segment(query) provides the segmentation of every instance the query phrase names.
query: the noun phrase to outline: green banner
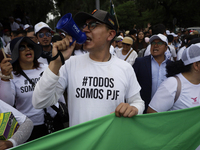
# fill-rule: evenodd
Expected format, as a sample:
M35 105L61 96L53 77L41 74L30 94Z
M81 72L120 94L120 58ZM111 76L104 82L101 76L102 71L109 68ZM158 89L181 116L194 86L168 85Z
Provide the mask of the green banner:
M195 107L193 108L185 109L181 110L150 114L138 115L132 118L125 118L123 117L119 118L112 114L81 124L68 128L24 144L14 148L12 149L14 150L70 150L135 150L195 150L200 144L200 107Z

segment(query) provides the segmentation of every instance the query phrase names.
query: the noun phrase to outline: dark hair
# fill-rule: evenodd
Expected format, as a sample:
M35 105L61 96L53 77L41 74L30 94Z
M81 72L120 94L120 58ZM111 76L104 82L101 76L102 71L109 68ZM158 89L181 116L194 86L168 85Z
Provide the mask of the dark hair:
M189 72L191 71L191 68L192 64L187 65L185 66L182 60L178 60L180 61L171 62L167 64L166 68L167 74L166 76L169 77L173 76L180 73Z
M19 63L19 58L18 61L15 62L11 65L13 65L13 69L14 75L19 76L22 74L22 69ZM38 69L39 68L39 64L40 64L36 58L35 57L33 63L34 61L34 68Z
M34 32L34 29L32 28L28 28L27 33L30 32Z
M152 35L159 34L159 33L162 34L166 33L166 29L164 25L162 24L156 24L158 25L154 25L152 28Z
M134 29L131 29L129 33L129 35L133 35L137 33L138 32Z
M148 45L145 41L145 37L143 38L141 42L139 42L139 40L138 36L140 32L142 32L144 35L144 32L143 31L138 31L137 34L137 39L134 43L132 47L133 47L133 48L138 54L139 50L142 50L140 49L138 50L139 45L141 44L142 45L142 49L147 47Z
M167 35L168 42L171 43L172 42L174 38L173 35Z
M60 35L54 35L52 38L52 42L55 42L63 40L62 39Z
M200 43L200 38L193 38L195 39L191 39L187 46L188 47L192 45L193 44Z

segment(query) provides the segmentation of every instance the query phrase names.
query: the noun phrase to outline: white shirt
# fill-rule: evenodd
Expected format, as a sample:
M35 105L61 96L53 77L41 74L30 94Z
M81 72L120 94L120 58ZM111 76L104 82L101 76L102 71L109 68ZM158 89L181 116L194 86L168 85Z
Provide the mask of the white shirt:
M20 27L18 24L19 23L14 22L9 24L11 25L10 26L12 31L15 31L21 28Z
M87 54L76 56L71 56L60 69L59 76L55 75L48 67L45 71L42 77L36 86L33 95L33 100L32 102L35 108L41 108L49 106L57 102L57 98L63 93L67 86L68 97L69 119L70 126L76 125L90 120L110 114L112 112L114 112L117 106L126 99L130 98L136 94L138 94L141 89L131 65L113 55L109 61L105 62L97 62L90 59L88 52ZM132 102L128 101L129 104L138 108L140 115L143 111L144 107L142 99L137 102L134 99Z
M173 77L171 77L167 78L164 82L163 81L153 97L149 105L151 108L158 112L168 111L172 110L176 110L194 107L200 105L200 84L196 85L189 82L181 73L177 75L180 78L181 82L181 90L180 95L176 102L174 103L177 87L177 80Z
M135 60L138 56L136 52L136 51L131 48L127 54L125 55L122 54L122 51L123 47L122 49L118 49L116 52L116 56L121 59L124 60L126 59L126 61L127 62L132 65L134 64ZM127 60L126 58L128 56ZM130 52L130 56L129 54Z
M183 51L186 49L186 46L184 46L178 51L177 56L177 60L180 60L182 56Z

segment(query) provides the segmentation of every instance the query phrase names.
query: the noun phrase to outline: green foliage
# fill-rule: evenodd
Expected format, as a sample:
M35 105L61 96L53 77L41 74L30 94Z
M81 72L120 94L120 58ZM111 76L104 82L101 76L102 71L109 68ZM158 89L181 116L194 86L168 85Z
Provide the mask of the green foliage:
M18 17L22 19L23 15L23 13L20 14L19 12L27 12L29 17L31 18L31 24L33 24L33 25L39 22L39 21L43 21L45 22L47 17L47 13L51 11L53 8L53 0L17 0L1 0L0 11L1 9L1 19L3 18L7 18L10 16ZM17 11L14 10L18 9L17 10Z
M116 13L119 23L120 29L131 30L135 23L137 29L141 28L145 28L148 22L149 22L153 25L158 23L162 23L171 29L175 27L173 23L173 19L176 18L177 22L176 26L183 27L195 26L199 26L200 22L200 10L199 12L200 1L196 0L112 0L114 4ZM54 0L56 3L56 9L54 9L53 0L1 0L0 11L1 9L0 21L3 21L3 17L7 19L10 15L14 16L18 16L18 11L14 11L17 5L20 6L21 10L25 11L29 13L28 15L31 19L31 23L34 25L40 21L46 21L47 15L49 12L53 13L56 19L55 21L51 21L51 26L56 23L59 19L61 17L67 13L72 13L73 17L78 12L82 11L90 13L96 8L96 0ZM110 11L110 0L100 0L100 9L107 10L105 11Z

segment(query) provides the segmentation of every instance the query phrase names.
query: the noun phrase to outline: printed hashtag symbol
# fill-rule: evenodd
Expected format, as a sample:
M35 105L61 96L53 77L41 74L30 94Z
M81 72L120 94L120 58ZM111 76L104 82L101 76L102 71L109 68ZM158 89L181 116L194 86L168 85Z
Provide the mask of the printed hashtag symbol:
M83 79L82 86L86 86L88 78L89 77L84 77Z
M24 84L27 85L28 83L27 79L26 81L25 79Z

